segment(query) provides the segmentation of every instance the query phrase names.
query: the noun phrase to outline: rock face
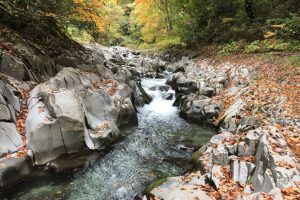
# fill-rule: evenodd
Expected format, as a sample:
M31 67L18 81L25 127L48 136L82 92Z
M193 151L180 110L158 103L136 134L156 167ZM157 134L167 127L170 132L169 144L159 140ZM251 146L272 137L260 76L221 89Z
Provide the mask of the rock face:
M150 194L162 199L193 198L192 193L201 192L208 196L199 199L208 199L212 197L216 199L263 199L267 197L271 199L283 199L284 190L299 188L299 179L300 173L297 167L297 162L284 137L281 133L270 121L278 120L270 117L276 111L266 108L257 108L253 105L249 108L245 94L257 91L250 91L249 81L252 77L252 72L246 67L242 65L234 66L225 62L220 68L213 68L205 60L198 64L184 59L167 67L175 73L166 81L176 92L176 100L174 104L180 108L179 116L199 124L208 123L217 125L220 134L213 136L208 143L195 153L193 160L197 157L195 172L188 173L183 177L175 177L167 178L165 182L152 190ZM231 85L222 93L222 97L231 101L223 103L219 98L213 97L219 94L228 85L230 81ZM264 124L254 115L259 109L265 114ZM196 85L193 90L187 91L188 85Z
M19 133L17 132L15 122L16 124L16 116L19 111L20 113L20 105L18 97L14 95L14 90L12 87L5 83L0 81L0 158L3 154L7 154L16 152L22 145L22 139Z
M213 124L213 119L218 117L220 113L223 108L223 104L221 101L212 99L215 95L218 95L223 88L227 86L228 82L226 75L226 71L228 67L218 71L213 69L209 64L205 64L199 65L185 57L183 57L182 60L167 66L168 70L174 72L167 81L167 85L168 83L176 93L176 100L174 105L179 107L180 111L180 116L190 121L201 124Z
M172 199L174 193L178 192L177 196L186 195L185 192L179 192L173 188L184 188L187 186L185 190L189 191L188 187L193 188L201 186L205 187L206 183L213 183L222 197L226 197L228 190L222 187L229 187L230 183L225 184L228 179L235 181L230 184L235 187L237 192L238 187L233 185L237 183L243 186L253 184L253 190L247 187L249 191L245 192L249 195L253 193L258 196L263 192L271 195L275 195L275 189L277 191L276 195L282 199L282 195L280 189L284 189L290 187L295 187L295 181L299 180L300 173L296 167L296 162L292 156L291 152L284 141L282 136L275 127L267 127L265 128L260 128L248 131L245 137L239 135L235 136L233 134L226 132L221 133L215 136L210 140L209 145L199 158L200 165L202 168L197 174L193 173L187 175L193 178L188 178L184 181L177 181L183 177L176 177L170 178L162 185L152 190L151 194L161 198ZM233 148L234 143L238 143L244 149L241 153L237 147ZM201 192L201 187L195 191ZM242 198L236 195L234 199ZM286 151L279 151L282 147ZM275 149L274 146L280 147L280 149ZM244 194L243 199L248 196Z
M27 140L28 147L32 149L35 159L35 164L44 164L62 154L82 151L86 148L93 149L101 149L106 148L116 141L121 137L118 126L129 124L137 124L137 116L131 101L132 91L126 84L119 83L111 79L105 79L93 73L83 72L79 70L71 68L65 68L55 77L44 83L37 86L31 93L29 101L29 112L26 124ZM50 141L46 143L42 141Z

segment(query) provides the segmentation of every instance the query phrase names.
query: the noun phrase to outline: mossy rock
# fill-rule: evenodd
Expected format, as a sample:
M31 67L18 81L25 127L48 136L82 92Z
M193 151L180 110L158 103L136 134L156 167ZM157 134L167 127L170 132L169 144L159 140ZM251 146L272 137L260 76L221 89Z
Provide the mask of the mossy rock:
M204 153L208 146L206 143L205 145L204 145L198 150L194 152L191 159L189 163L188 169L191 171L196 171L200 170L201 173L205 173L205 170L203 165L199 160L199 159L203 153Z
M165 183L166 181L167 183L168 178L161 178L163 179L159 179L150 184L144 191L145 194L148 195L149 195L152 190L157 187Z

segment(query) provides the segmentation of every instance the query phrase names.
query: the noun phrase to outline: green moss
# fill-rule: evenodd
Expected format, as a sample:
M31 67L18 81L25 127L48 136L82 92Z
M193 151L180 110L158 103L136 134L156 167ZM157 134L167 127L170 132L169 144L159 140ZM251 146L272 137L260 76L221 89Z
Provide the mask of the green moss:
M150 184L144 191L145 194L150 194L151 191L155 188L165 183L166 181L167 183L168 178L164 178L157 180Z

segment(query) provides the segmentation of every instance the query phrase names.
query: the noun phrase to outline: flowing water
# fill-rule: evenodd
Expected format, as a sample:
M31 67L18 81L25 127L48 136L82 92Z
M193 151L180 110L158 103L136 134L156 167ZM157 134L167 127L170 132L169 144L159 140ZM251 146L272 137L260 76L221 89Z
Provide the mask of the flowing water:
M9 194L10 198L17 199L73 199L101 200L118 199L133 199L135 195L143 190L151 182L164 177L181 175L185 171L187 163L193 152L192 147L198 147L208 141L214 133L211 129L205 128L195 125L190 124L178 117L178 109L172 106L174 100L164 100L163 97L166 93L175 93L171 90L167 91L153 90L153 87L163 86L166 80L164 79L142 79L142 85L147 93L153 97L153 102L138 109L139 126L124 130L123 131L126 136L124 140L115 145L113 149L96 161L93 165L76 172L69 176L62 176L37 178L23 184L23 188L16 190L15 194Z

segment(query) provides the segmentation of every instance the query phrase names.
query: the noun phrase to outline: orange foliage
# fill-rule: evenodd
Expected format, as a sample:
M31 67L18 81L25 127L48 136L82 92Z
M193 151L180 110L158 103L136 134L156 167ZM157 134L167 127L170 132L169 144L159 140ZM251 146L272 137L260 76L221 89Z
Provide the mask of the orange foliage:
M86 22L90 21L94 23L100 33L105 31L106 24L108 23L109 18L105 13L105 9L103 9L107 1L103 0L73 0L73 2L76 6L76 11L75 9L76 17L77 17L82 21L86 21ZM117 2L116 0L112 0L112 1L116 1Z

